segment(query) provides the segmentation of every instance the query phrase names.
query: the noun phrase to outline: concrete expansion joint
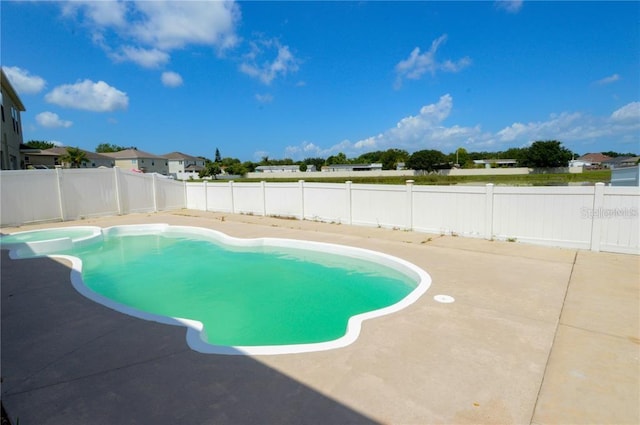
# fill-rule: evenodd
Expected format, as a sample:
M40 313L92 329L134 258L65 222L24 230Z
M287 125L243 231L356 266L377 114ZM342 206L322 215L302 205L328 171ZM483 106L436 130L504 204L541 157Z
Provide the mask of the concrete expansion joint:
M548 352L543 374L538 390L534 407L531 413L531 419L530 423L533 424L533 422L540 398L541 391L544 384L545 377L547 373L551 356L558 337L558 330L561 325L561 320L570 286L575 269L579 251L575 250L574 256L571 269L568 280L566 285L563 299L558 318L554 332L554 336L551 348Z

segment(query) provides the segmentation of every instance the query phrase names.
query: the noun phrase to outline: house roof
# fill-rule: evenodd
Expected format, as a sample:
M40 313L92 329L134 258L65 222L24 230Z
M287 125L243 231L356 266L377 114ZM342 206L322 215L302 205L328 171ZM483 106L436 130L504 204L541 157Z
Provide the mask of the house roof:
M480 159L478 160L474 160L472 161L476 164L513 164L517 163L517 159Z
M199 160L203 161L203 159L179 152L175 151L177 152L173 152L163 155L162 156L162 157L170 160Z
M20 111L27 111L23 104L18 95L4 71L4 69L0 68L0 81L2 92L7 94L11 99L16 108Z
M299 170L300 165L276 165L274 166L258 166L254 169L259 170L282 170L280 169L289 170Z
M185 167L185 171L200 171L204 170L204 167L198 165L192 164L188 165L190 166Z
M56 147L48 149L41 150L27 147L26 151L21 149L21 152L27 153L31 156L61 156L67 154L67 147ZM88 159L112 160L113 158L106 156L106 155L81 149L79 149L85 153Z
M147 152L135 149L128 149L120 151L109 153L102 154L112 158L119 159L140 159L138 158L147 159L147 158L154 159L167 159L164 157L158 156Z
M59 156L67 154L67 147L56 147L40 151L40 154ZM88 159L95 159L112 160L112 158L104 154L88 151L81 149L79 149L85 153Z
M601 153L588 153L580 157L576 160L587 162L595 163L599 163L612 159L612 158L608 156Z
M346 169L357 168L382 168L382 164L380 163L376 163L366 164L361 163L357 164L331 164L327 167L332 168L342 168Z
M623 164L635 164L640 158L640 157L636 156L619 156L602 162L610 165L615 166Z

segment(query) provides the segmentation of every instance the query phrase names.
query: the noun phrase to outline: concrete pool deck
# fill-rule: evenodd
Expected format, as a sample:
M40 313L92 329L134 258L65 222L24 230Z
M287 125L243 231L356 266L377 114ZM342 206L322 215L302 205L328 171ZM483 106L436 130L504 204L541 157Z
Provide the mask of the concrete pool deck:
M2 251L2 319L1 330L2 402L13 424L162 424L255 423L266 424L343 423L446 424L480 423L523 424L571 424L640 423L640 257L391 230L262 217L183 210L171 212L110 217L2 229L2 233L76 225L106 226L145 223L164 223L212 228L237 237L276 237L336 243L376 250L403 258L427 270L434 282L422 298L401 312L364 322L359 339L348 347L323 352L269 356L227 356L199 354L187 348L184 328L143 321L108 309L81 296L71 287L67 263L49 259L9 260L6 251ZM441 294L455 297L453 304L437 303L432 297Z

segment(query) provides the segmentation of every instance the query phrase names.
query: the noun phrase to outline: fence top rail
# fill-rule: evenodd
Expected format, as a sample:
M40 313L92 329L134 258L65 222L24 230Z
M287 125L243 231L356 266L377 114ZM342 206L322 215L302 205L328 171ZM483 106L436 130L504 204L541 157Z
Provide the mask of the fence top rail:
M426 185L413 186L413 192L432 193L456 193L479 194L485 194L487 189L487 185L477 186L460 186L452 185L448 186Z
M622 186L606 186L604 192L604 196L611 195L636 196L640 196L640 187Z
M495 186L494 191L495 194L533 195L593 195L596 186Z
M386 191L401 192L406 190L407 185L397 185L375 184L352 184L350 188L354 191L367 191L371 190L376 191ZM345 184L338 184L344 187L345 187Z

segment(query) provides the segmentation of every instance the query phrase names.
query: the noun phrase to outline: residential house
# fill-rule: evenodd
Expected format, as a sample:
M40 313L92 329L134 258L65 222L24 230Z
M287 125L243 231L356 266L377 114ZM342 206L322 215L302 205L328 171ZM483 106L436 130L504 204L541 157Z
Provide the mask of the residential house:
M32 149L21 149L25 168L39 168L43 166L49 168L61 167L64 168L69 168L71 164L65 163L60 159L67 153L67 147L56 147L44 150ZM88 161L80 165L80 168L94 168L105 167L110 168L114 166L115 160L107 155L80 149L85 153Z
M517 164L517 160L513 159L481 159L472 161L478 166L482 166L485 168L496 168L515 167Z
M196 157L179 152L172 152L161 156L167 159L168 163L168 174L177 179L184 180L199 178L199 172L205 169L205 159Z
M113 159L115 163L114 165L120 167L121 169L139 171L146 173L156 173L164 175L169 175L168 163L168 159L146 152L135 149L127 149L121 151L102 154Z
M258 166L255 168L255 172L264 173L272 173L293 172L300 172L300 165L271 165L269 166Z
M381 163L372 163L370 164L332 164L327 166L323 166L321 169L322 172L341 172L364 171L381 171L383 167Z
M576 159L572 160L569 164L571 166L582 166L588 168L601 168L603 163L613 158L608 156L601 153L588 153L583 155Z
M0 68L0 82L1 88L0 92L1 114L2 123L1 127L2 131L0 147L0 159L1 163L0 168L4 170L15 170L24 168L20 161L20 147L23 142L22 127L20 113L26 110L16 91L11 84L4 71Z
M619 156L602 162L602 167L613 169L631 167L637 165L640 161L640 157L636 156Z

